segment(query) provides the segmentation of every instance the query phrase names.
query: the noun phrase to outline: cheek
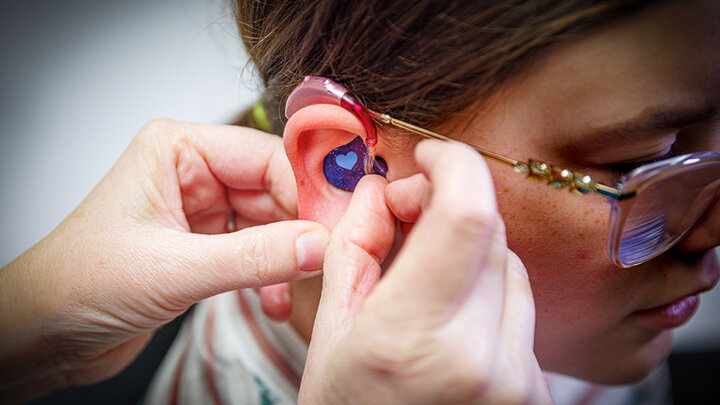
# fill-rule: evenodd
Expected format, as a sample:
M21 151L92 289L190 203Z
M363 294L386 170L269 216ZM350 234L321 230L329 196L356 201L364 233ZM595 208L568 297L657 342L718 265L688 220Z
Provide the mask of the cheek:
M669 332L658 337L656 332L637 328L627 321L629 315L639 308L638 304L648 292L656 273L616 268L607 257L606 236L610 205L603 197L590 195L580 196L561 190L553 190L542 183L532 184L521 176L507 177L506 172L498 172L495 182L499 210L506 224L508 246L521 258L528 270L536 308L536 322L534 351L543 369L600 381L629 381L645 374L663 358L669 349ZM619 365L626 373L616 376Z
M511 248L519 254L524 252L526 264L530 267L552 272L552 269L572 269L584 271L590 268L605 267L608 263L605 243L609 210L609 204L601 198L594 196L581 196L572 194L564 190L553 190L541 183L531 183L521 178L522 183L514 182L500 185L497 191L499 209L508 229L508 242Z
M506 224L508 245L521 258L528 269L536 304L538 324L538 333L564 333L569 330L569 336L581 334L589 336L619 320L623 316L622 295L630 292L624 288L620 274L608 259L605 244L609 211L610 206L604 199L597 196L578 196L563 190L552 190L542 183L533 184L520 177L513 179L504 178L502 185L496 180L499 209Z

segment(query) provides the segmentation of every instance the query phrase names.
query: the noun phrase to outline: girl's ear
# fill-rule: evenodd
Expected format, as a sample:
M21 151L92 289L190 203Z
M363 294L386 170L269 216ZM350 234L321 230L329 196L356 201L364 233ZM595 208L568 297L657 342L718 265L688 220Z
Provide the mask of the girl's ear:
M318 104L305 107L293 113L286 124L283 137L285 150L293 170L298 190L298 218L317 221L332 230L346 210L351 198L351 193L335 186L326 178L324 168L325 158L339 147L350 143L358 137L364 140L366 136L364 127L353 114L341 107L329 104ZM263 311L273 319L284 320L292 311L292 301L309 302L316 307L320 289L320 278L292 282L291 290L286 286L267 287L260 293ZM378 156L382 156L392 171L394 158L402 158L391 151L383 142L382 137L376 146ZM401 157L413 163L412 153ZM391 171L387 172L387 178L391 179ZM289 290L293 294L283 294ZM338 165L343 166L343 162L339 161ZM303 288L297 288L301 283Z
M351 192L343 190L331 184L325 177L323 165L326 156L335 149L350 142L359 136L365 138L365 129L354 115L341 107L328 104L318 104L305 107L293 113L286 124L283 136L284 146L296 180L298 194L298 215L300 219L314 220L332 230L344 213L351 199ZM260 288L260 298L263 312L272 319L279 321L287 320L293 310L293 302L313 302L316 307L320 289L320 277L277 286Z
M341 107L328 104L318 104L302 108L293 114L287 122L283 136L285 149L294 173L298 190L298 210L299 218L317 221L331 230L339 220L345 211L351 197L351 192L340 189L331 183L326 176L323 166L326 156L340 146L349 144L358 137L365 139L365 131L362 125L354 115ZM354 158L351 163L361 165L361 157L351 152L339 158ZM338 160L341 165L346 161Z

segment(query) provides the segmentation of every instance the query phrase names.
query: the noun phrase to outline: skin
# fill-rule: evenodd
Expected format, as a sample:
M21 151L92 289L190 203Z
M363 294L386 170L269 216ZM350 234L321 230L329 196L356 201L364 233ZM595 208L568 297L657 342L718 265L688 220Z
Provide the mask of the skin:
M680 153L719 149L720 71L720 3L708 1L691 2L663 2L544 50L521 75L517 75L486 102L469 110L465 122L448 123L448 136L518 159L536 158L589 175L610 185L618 178L606 165L627 162L644 161L664 155L672 147ZM720 205L717 198L707 213L680 244L654 260L628 270L617 268L608 260L605 242L610 205L601 196L580 196L550 189L542 183L530 183L505 165L489 161L499 210L507 230L507 245L524 262L530 278L537 316L534 351L542 368L601 383L628 383L643 378L669 354L673 331L645 327L630 316L636 311L657 307L712 288L718 280L719 262L712 249L720 243ZM293 290L295 304L291 321L300 334L309 339L321 284L317 280L296 283ZM378 150L390 166L388 181L392 182L418 173L418 162L410 151L393 149L382 143ZM667 127L640 128L637 124L659 116L692 116L685 123L677 120ZM345 143L359 130L347 127L346 134L323 133L324 139L332 138L335 146ZM303 205L314 206L312 193L305 194L299 192L301 216ZM335 205L344 208L348 197L334 197ZM309 208L307 218L323 221ZM336 217L324 223L327 227L335 226ZM320 156L326 149L312 152Z
M488 148L522 158L534 156L605 179L615 177L601 165L626 161L640 161L663 155L673 145L681 153L720 149L720 133L707 127L718 123L718 115L680 127L618 136L607 140L592 132L598 128L618 127L652 112L719 109L720 105L720 30L720 6L715 2L670 2L602 28L573 43L560 45L549 51L523 80L510 86L485 116L472 124L474 131L490 128ZM638 310L662 305L713 286L718 277L717 257L710 249L720 244L718 232L690 245L683 245L631 271L617 268L608 262L605 241L609 204L595 196L581 197L560 193L510 177L507 169L493 165L500 211L507 224L509 247L520 255L529 271L537 308L536 354L544 368L606 383L628 382L642 377L666 357L671 348L671 330L650 330L635 323L628 316ZM698 233L717 223L717 219L707 218ZM712 215L717 216L717 202ZM559 254L537 254L549 251Z
M481 158L465 145L426 140L417 147L418 168L422 174L388 184L377 176L366 176L357 186L347 209L333 231L325 256L322 291L299 395L299 403L373 403L454 404L527 404L552 402L542 373L532 351L534 331L534 307L527 273L521 262L507 247L503 224L498 215L488 170ZM395 218L415 223L413 231L388 268L380 267L393 245Z
M247 128L195 124L158 120L146 124L110 171L68 218L45 238L0 271L0 403L20 403L62 387L92 383L111 377L130 364L149 341L154 331L202 299L239 288L251 288L318 275L329 236L321 225L307 221L282 221L296 217L295 185L278 137ZM234 211L235 232L226 233L230 211Z
M0 371L0 399L16 403L66 385L90 383L109 377L129 364L156 329L195 302L220 292L312 277L322 261L324 279L295 282L292 323L305 338L313 336L299 399L307 403L369 403L378 398L415 403L545 403L550 401L539 366L599 382L618 383L640 379L668 354L671 332L643 327L630 314L712 287L718 279L718 262L711 249L720 244L720 203L716 202L681 244L665 255L631 270L615 269L605 257L606 202L593 196L578 197L528 182L497 163L486 164L471 149L457 143L420 143L416 155L381 144L377 151L388 161L390 185L373 175L363 179L354 194L339 192L323 182L315 160L363 131L353 115L338 107L311 106L293 115L286 128L285 146L297 181L300 216L317 220L255 225L294 217L295 198L288 162L280 157L280 139L247 129L157 121L148 124L92 193L56 230L0 272ZM614 126L659 109L717 109L720 90L718 17L720 5L709 1L662 3L545 51L526 73L467 116L473 117L466 130L447 134L517 158L534 156L610 181L612 175L603 164L658 156L674 141L679 151L718 150L717 116L664 131L636 131L614 142L588 131ZM395 218L414 227L404 245L394 244ZM229 212L236 211L236 233L210 236L200 234L224 232ZM298 236L317 231L320 236L299 255ZM285 301L280 287L262 295L269 301ZM334 228L324 255L326 228Z

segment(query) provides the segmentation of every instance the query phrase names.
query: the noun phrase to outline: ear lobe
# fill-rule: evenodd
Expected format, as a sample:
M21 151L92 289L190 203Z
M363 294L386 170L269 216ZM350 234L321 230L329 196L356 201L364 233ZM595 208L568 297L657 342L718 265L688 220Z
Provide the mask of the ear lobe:
M334 149L341 145L349 143L358 136L365 138L365 129L354 115L341 107L328 104L317 104L300 109L291 116L286 125L283 137L285 149L294 173L298 190L298 211L300 219L314 220L332 229L344 213L351 197L351 193L340 189L330 184L326 178L323 169L324 158Z

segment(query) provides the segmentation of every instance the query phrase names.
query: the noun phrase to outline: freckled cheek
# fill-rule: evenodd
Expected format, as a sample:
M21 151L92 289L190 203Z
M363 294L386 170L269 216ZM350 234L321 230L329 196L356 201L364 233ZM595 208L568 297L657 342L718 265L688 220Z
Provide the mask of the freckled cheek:
M509 179L502 184L496 183L498 206L506 225L509 248L516 252L527 267L536 301L539 322L544 324L561 322L566 326L570 323L577 325L604 319L614 323L613 310L601 302L616 296L619 282L613 277L617 269L608 261L605 243L609 205L604 199L596 196L578 196L562 190L552 190L542 183L532 184L521 178L519 183ZM597 326L587 324L588 330Z
M606 239L609 204L601 198L594 196L578 196L562 190L551 190L542 183L525 185L511 183L500 186L498 190L498 208L506 224L509 247L519 254L529 267L546 269L563 268L586 269L607 264Z

